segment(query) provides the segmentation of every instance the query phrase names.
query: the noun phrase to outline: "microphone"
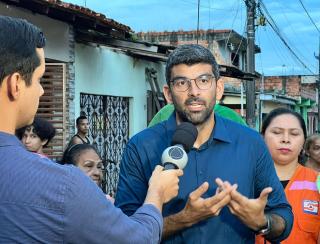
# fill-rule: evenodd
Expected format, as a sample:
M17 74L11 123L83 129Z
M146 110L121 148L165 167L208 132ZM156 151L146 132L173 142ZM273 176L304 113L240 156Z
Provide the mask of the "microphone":
M188 159L187 153L189 152L193 145L197 137L198 132L195 126L191 123L187 122L184 122L178 125L176 130L173 136L171 146L165 149L162 155L161 161L163 166L164 166L164 170L173 169L184 169L187 163Z

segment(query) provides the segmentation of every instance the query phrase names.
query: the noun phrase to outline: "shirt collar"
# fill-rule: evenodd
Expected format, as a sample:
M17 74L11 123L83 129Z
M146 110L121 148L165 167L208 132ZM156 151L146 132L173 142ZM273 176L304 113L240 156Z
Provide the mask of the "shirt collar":
M216 114L215 115L215 124L213 129L213 133L211 134L210 138L221 141L229 143L233 142L232 141L230 134L228 131L226 123L226 120L220 116Z
M212 132L209 138L210 139L199 148L201 148L206 145L211 145L213 142L213 140L220 141L228 143L231 143L232 141L230 134L227 129L226 120L220 116L215 114L215 124ZM168 134L167 135L171 138L177 126L176 119L176 115L175 110L166 122L165 121Z

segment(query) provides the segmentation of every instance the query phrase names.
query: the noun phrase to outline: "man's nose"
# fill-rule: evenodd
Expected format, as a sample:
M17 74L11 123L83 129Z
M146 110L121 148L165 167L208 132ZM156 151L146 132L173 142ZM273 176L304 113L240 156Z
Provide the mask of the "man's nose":
M196 84L195 80L191 80L190 83L188 91L188 95L192 96L196 96L195 97L199 95L200 91L200 90Z

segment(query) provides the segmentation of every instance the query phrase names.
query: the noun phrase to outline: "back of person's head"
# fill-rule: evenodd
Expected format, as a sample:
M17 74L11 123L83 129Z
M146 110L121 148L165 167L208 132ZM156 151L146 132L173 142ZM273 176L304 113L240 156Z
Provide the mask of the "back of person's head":
M295 117L296 117L299 122L299 123L304 135L304 139L308 138L307 137L307 132L305 122L301 115L298 113L290 109L286 108L277 108L273 110L268 114L267 115L263 121L261 129L261 134L264 135L267 129L273 120L274 119L279 116L281 115L288 114L292 115Z
M179 46L170 54L166 63L166 80L168 85L169 85L171 78L171 74L173 66L181 64L185 64L189 66L194 65L200 63L210 64L212 67L212 71L217 81L220 77L219 71L219 67L213 55L210 51L210 50L200 45L192 44L187 44L185 45L181 45Z
M93 145L87 144L74 144L66 149L63 154L63 156L60 163L63 164L72 164L76 166L77 166L79 157L83 152L89 150L94 150L100 158L100 156L97 150Z
M78 126L81 122L83 120L87 120L87 117L83 115L79 116L76 120L76 125Z
M21 19L4 16L0 16L0 82L0 86L5 77L17 72L23 77L28 87L31 83L32 74L36 68L40 65L40 60L36 52L36 48L43 48L45 45L45 39L43 34L40 29L25 20Z
M56 132L56 131L53 125L48 121L44 119L39 117L35 117L33 122L32 124L21 128L16 131L16 133L17 137L21 140L25 131L30 131L32 130L41 140L42 141L47 140L46 144L43 145L46 146L52 139L55 136Z

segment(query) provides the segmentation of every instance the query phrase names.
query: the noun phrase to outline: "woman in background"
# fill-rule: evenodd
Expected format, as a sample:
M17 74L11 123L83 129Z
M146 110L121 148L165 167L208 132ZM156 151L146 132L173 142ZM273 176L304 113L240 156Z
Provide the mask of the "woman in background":
M29 151L43 155L44 155L43 149L45 148L55 135L56 131L52 124L48 121L44 119L37 117L35 117L33 123L30 125L21 128L16 131L16 134L18 138L19 138L26 148Z
M103 163L101 158L95 147L89 144L74 144L65 150L63 157L60 163L63 164L72 164L76 166L88 176L100 187L102 183L103 177ZM113 198L108 195L106 196L110 201L114 202Z
M308 158L305 166L313 169L318 172L320 172L320 135L316 134L315 134L308 137L305 144L305 152Z
M289 203L291 204L294 215L294 221L291 233L287 239L281 242L283 244L289 244L300 243L309 244L317 243L319 238L320 222L319 203L320 199L316 184L317 172L309 168L302 166L299 161L299 156L303 150L303 146L306 138L306 127L303 118L297 113L291 110L284 108L278 108L269 113L263 122L261 131L273 159L277 175L283 186ZM264 239L259 236L256 243L263 243Z

